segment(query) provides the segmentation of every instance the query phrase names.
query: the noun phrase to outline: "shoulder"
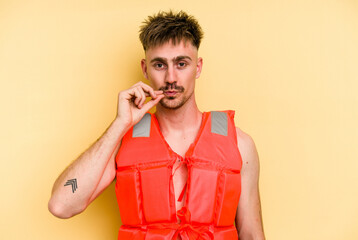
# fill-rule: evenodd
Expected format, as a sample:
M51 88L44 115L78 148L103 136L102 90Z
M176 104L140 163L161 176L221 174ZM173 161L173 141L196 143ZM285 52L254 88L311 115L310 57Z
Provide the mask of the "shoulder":
M242 130L238 127L236 127L236 132L238 145L239 149L246 152L251 151L256 151L256 147L253 139L250 135Z
M255 143L252 137L247 133L242 130L238 127L236 127L237 141L239 150L242 158L243 164L243 169L244 171L244 166L249 165L249 166L254 168L258 168L259 162L258 154L257 151Z

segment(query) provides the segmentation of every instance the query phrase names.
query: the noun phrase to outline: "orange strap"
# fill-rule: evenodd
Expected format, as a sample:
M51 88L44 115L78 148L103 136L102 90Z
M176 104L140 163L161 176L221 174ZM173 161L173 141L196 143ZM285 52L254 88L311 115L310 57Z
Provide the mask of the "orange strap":
M179 197L178 200L180 202L181 202L184 196L185 190L187 186L187 182L186 182Z
M187 164L187 160L179 155L178 154L178 158L181 160L179 160L180 162L176 168L175 167L173 174L171 175L174 175L177 170L182 164ZM184 186L178 199L179 202L181 202L184 196L185 190L187 186L187 181Z
M179 235L181 236L183 240L210 240L214 239L214 236L208 225L193 225L190 221L191 215L189 210L185 207L184 207L177 211L178 218L180 219L180 224L176 223L154 223L146 225L138 226L144 230L151 229L171 229L176 230L174 235L171 239L176 240Z

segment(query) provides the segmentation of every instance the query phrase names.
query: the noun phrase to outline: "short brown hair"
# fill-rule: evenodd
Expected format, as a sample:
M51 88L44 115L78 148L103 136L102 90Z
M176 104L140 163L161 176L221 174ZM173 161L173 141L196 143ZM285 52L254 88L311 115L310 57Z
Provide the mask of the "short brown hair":
M150 16L145 20L140 28L140 33L139 37L145 51L152 47L163 44L167 42L172 41L174 45L182 40L186 41L188 40L198 49L200 45L201 40L203 36L203 32L198 22L194 17L189 15L183 11L176 13L170 10L169 12L165 12L161 11L156 15Z

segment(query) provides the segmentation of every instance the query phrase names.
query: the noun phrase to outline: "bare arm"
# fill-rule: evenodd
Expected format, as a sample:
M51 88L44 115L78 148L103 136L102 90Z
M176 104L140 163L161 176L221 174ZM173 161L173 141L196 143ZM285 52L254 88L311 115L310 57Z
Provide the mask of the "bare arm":
M238 128L237 129L238 146L242 157L243 164L241 174L241 181L242 185L241 190L241 195L238 207L235 221L239 237L240 240L264 240L265 238L263 230L261 211L261 206L259 192L259 159L255 144L251 137Z
M115 176L115 164L114 160L120 146L121 139L131 126L138 122L149 109L158 103L163 96L161 91L155 91L149 86L139 82L130 88L119 93L118 100L118 111L117 116L103 135L87 150L69 166L65 169L55 182L52 191L52 195L48 204L49 211L54 215L60 218L69 218L84 211L88 206L113 180ZM152 100L144 104L146 96L151 96Z
M120 141L125 132L118 119L115 119L105 133L86 151L76 160L62 172L55 182L52 191L52 196L49 202L49 210L56 216L62 218L68 218L81 212L88 206L90 199L103 175L105 169L108 163L114 161L114 152L118 149ZM114 177L114 169L111 168L107 181L111 182ZM67 181L72 181L72 184L70 183L66 186Z

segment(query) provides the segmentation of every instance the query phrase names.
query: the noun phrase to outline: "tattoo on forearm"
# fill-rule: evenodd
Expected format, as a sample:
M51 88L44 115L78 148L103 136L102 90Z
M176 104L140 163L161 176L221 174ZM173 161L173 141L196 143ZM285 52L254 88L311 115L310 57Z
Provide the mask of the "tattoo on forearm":
M72 187L72 192L74 193L78 187L77 186L77 180L75 179L69 179L71 180L67 180L66 184L63 186L66 186L71 185Z

